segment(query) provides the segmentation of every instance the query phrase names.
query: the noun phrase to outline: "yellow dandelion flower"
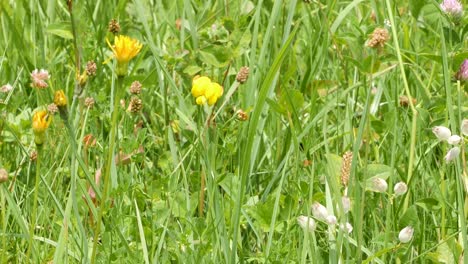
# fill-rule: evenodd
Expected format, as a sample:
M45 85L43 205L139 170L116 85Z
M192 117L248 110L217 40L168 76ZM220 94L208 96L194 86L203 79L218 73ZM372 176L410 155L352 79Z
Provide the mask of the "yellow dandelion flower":
M46 130L49 126L51 122L52 118L48 113L46 110L42 110L38 111L33 114L32 123L32 127L35 137L35 142L37 145L41 145L44 143L45 139L45 132Z
M142 45L138 40L122 35L118 35L120 36L115 36L114 45L111 45L108 40L106 40L109 46L113 52L118 64L117 67L117 75L122 76L126 75L129 61L135 57L141 51Z

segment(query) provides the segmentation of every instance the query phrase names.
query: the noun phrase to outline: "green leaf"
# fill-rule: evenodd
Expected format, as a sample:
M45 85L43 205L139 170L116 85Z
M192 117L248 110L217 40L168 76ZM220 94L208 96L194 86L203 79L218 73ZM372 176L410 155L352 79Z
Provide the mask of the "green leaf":
M409 8L410 12L416 20L417 19L418 19L420 13L422 8L426 3L426 0L410 0L409 3Z
M299 90L293 89L286 89L288 90L284 90L280 97L279 102L280 105L288 112L293 113L299 111L302 107L304 103L304 98L302 94Z
M382 164L371 164L367 166L367 168L366 175L368 179L376 177L381 178L385 180L387 180L389 176L390 176L392 172L392 168L386 165Z
M60 22L58 23L51 24L46 28L46 32L60 37L66 39L73 39L73 36L71 28L71 24L67 22Z
M200 72L202 69L202 68L196 65L190 65L188 66L182 71L186 74L190 76L193 76Z
M419 206L424 209L429 213L433 212L440 209L441 206L437 200L433 198L423 198L425 199L421 199L415 202L416 205Z

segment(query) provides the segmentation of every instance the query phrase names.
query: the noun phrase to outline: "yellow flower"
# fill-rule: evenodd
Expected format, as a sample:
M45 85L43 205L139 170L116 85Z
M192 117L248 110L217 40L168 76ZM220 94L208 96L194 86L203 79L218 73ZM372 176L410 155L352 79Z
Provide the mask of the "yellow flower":
M106 40L109 46L113 52L118 64L117 67L117 75L122 76L126 75L128 66L128 62L136 56L141 51L142 45L138 40L122 35L118 35L120 36L115 36L114 45L111 45L108 40Z
M55 92L54 97L54 103L59 107L63 107L67 105L67 99L63 91L64 90L59 90Z
M52 119L52 118L48 113L48 112L44 110L39 110L41 111L38 111L33 114L32 123L32 127L35 137L35 142L37 145L41 145L44 143L45 139L45 132L46 130L49 126Z
M194 97L199 97L203 95L208 87L211 86L211 81L208 77L202 76L204 77L197 76L193 79L192 84L192 88L191 92Z
M199 106L207 103L211 106L217 102L218 98L222 96L223 92L222 86L215 82L213 82L207 77L201 77L197 76L193 79L191 93L196 98L196 102Z

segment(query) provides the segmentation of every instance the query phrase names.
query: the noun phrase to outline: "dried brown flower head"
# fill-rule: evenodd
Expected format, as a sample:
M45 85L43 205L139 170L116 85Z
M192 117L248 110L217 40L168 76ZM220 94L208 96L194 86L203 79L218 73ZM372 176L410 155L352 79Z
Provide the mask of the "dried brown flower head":
M116 19L111 19L111 21L109 23L108 27L108 31L114 34L115 34L119 33L121 29L119 24Z
M86 72L88 76L93 76L95 75L97 70L97 66L95 62L93 61L88 61L86 65Z
M8 173L5 169L1 168L0 171L0 183L3 183L8 181Z
M131 84L130 89L130 93L135 94L139 94L141 93L142 85L139 81L135 81Z
M37 151L33 150L30 154L30 161L34 162L35 160L36 162L37 156Z
M242 67L241 67L236 77L236 81L240 83L241 84L245 83L247 81L249 74L249 67L244 66Z
M50 104L47 107L49 113L53 114L57 113L59 109L58 108L56 104L54 103Z
M86 98L84 103L87 108L93 108L93 107L95 103L95 102L94 98L90 97L88 97Z
M366 45L369 47L374 48L379 47L383 47L385 44L389 39L390 38L388 30L384 28L376 28L373 32L369 37L368 41Z
M140 111L141 111L142 107L142 100L137 97L132 97L129 104L128 111L130 111L132 113L136 113Z
M244 121L248 120L248 114L244 111L241 109L239 109L236 113L237 119L241 121Z

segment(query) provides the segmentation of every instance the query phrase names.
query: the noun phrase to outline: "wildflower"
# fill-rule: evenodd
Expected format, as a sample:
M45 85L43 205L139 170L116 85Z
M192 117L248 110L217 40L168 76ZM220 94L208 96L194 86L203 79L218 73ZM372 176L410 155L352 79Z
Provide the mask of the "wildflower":
M96 63L95 62L91 60L92 61L88 61L86 65L86 72L88 76L92 76L96 75L97 67Z
M10 84L6 84L0 87L0 92L2 93L6 93L10 92L13 88Z
M373 32L369 37L369 39L367 43L367 46L372 48L379 47L383 47L385 44L389 39L389 34L387 29L383 28L376 28Z
M448 143L452 145L458 145L460 143L461 139L461 137L457 135L454 135L450 136L447 140Z
M140 51L142 47L138 40L122 35L118 35L120 36L115 36L114 45L111 45L107 39L108 44L112 50L117 61L117 67L116 72L118 76L124 76L127 74L128 66L129 61L135 57Z
M341 167L341 182L343 186L347 186L348 185L351 168L353 156L353 153L350 151L348 151L343 154L343 155Z
M343 210L345 214L349 212L351 208L351 202L349 198L350 197L344 196L343 196L341 200L342 200L342 202Z
M38 110L40 111L36 111L33 115L32 122L32 126L35 137L35 141L36 145L41 145L44 143L45 139L45 132L46 130L49 126L52 119L52 118L48 113L46 110Z
M463 13L463 8L461 3L457 0L444 0L440 5L441 10L445 13L454 18L457 19L461 18L461 17Z
M448 139L451 135L451 131L447 127L441 126L436 126L432 128L432 132L435 134L438 139L442 141L444 140L448 140Z
M462 134L466 136L468 136L468 119L464 119L462 122L461 129Z
M401 243L407 243L412 239L414 231L414 228L412 226L408 226L404 228L400 231L400 232L398 237Z
M48 112L52 114L54 114L58 112L59 110L56 104L54 103L50 104L47 107Z
M191 94L196 98L196 102L198 105L202 105L206 103L211 106L215 104L219 98L223 93L223 87L217 83L212 81L207 77L195 77L193 80Z
M110 19L112 20L110 21L108 27L108 31L114 34L115 34L119 33L121 28L120 27L119 23L114 19Z
M328 216L328 212L326 208L326 207L321 204L317 202L315 202L312 206L312 212L313 216L319 220L324 221L325 221Z
M445 157L446 162L449 162L453 160L458 156L460 152L460 148L458 147L453 147L453 148L449 150Z
M310 231L308 232L312 232L314 231L316 227L316 223L315 223L314 219L311 218L306 216L299 216L297 219L298 224L305 230Z
M43 69L39 70L35 69L31 74L32 82L32 87L42 89L48 87L48 84L44 81L47 81L50 77L49 72Z
M8 173L5 169L1 168L0 171L0 183L3 183L8 181L9 175L8 177Z
M237 115L237 119L241 121L247 121L249 116L248 115L246 112L241 109L239 109L236 114Z
M135 81L131 84L130 89L130 93L135 94L140 94L141 92L142 85L139 81Z
M63 90L59 90L55 92L54 97L54 101L55 105L60 108L62 107L66 107L67 103L67 99L65 95Z
M467 81L468 79L468 59L465 59L460 66L459 71L456 73L455 78L458 80L463 81Z
M380 178L377 177L372 180L372 190L375 192L381 192L381 193L386 191L388 187L388 185L386 181L384 179Z
M346 224L340 224L340 229L343 231L347 232L348 234L352 232L353 230L353 226L348 222L344 223Z
M408 189L407 185L403 182L397 182L399 183L395 184L394 188L394 192L396 196L398 196L402 195L406 193Z
M95 103L95 102L94 98L90 97L88 97L86 98L84 103L87 108L93 108L93 107Z
M240 83L241 84L245 83L247 81L249 74L249 67L244 66L242 67L241 67L236 77L236 81Z
M132 113L136 113L140 111L142 108L142 100L137 97L132 97L129 104L128 111Z
M335 225L337 222L337 220L335 216L333 215L328 215L325 220L328 225Z

